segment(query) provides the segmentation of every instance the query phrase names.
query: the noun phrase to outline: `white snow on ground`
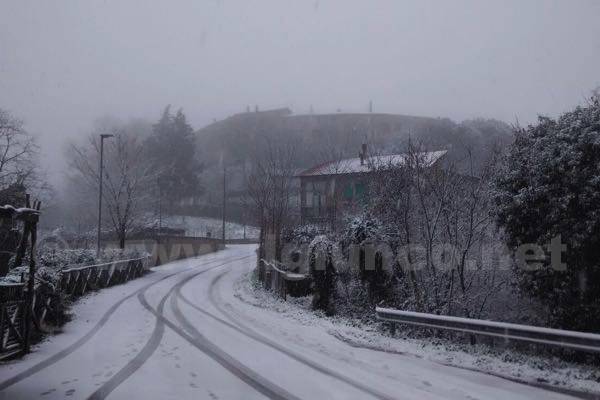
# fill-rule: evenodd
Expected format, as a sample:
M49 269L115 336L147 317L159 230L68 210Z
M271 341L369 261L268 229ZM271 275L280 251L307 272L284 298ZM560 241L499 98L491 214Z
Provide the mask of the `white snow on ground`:
M394 339L382 333L380 327L338 317L327 317L320 313L311 310L311 297L295 298L289 297L284 301L258 285L251 271L239 277L234 284L234 296L245 303L275 312L279 317L289 319L297 323L319 329L354 347L405 355L434 362L439 364L483 372L513 380L535 384L550 385L571 390L587 392L600 396L600 369L569 363L556 359L527 356L511 350L494 350L484 345L469 346L465 345L455 345L434 338L426 340L407 337L399 328Z
M138 290L152 283L157 283L147 291L148 301L154 306L175 282L189 271L197 271L222 263L224 259L246 254L235 249L205 255L198 258L177 261L157 268L151 273L122 285L118 285L88 294L77 301L72 308L73 320L65 325L62 333L50 336L33 348L33 352L23 358L0 364L0 400L37 399L73 399L86 398L96 389L106 382L137 355L150 337L155 321L154 316L142 307L137 297ZM198 394L186 381L185 386L176 391L160 376L175 367L171 360L178 356L172 348L181 343L173 341L166 343L157 352L162 360L161 365L141 387L151 395L145 399L197 398ZM119 306L100 329L86 343L55 363L4 389L1 388L3 382L68 348L88 333L115 304L126 296L131 296ZM168 392L162 397L153 397L152 393L164 393ZM162 279L174 273L179 273L163 280ZM128 399L138 398L130 395ZM138 387L133 390L143 391Z
M87 399L95 393L94 399L258 399L419 399L566 399L572 397L477 372L443 365L436 361L436 353L424 345L421 356L412 349L409 342L378 336L374 330L364 332L341 321L315 317L308 309L308 299L283 302L249 288L247 274L255 265L255 246L231 246L224 251L161 266L142 278L95 293L75 303L74 320L66 325L62 334L50 337L23 359L0 365L0 399ZM399 346L403 343L409 356L352 346L330 334L336 332L363 343ZM52 359L56 361L37 370L31 368ZM103 325L94 330L107 314Z
M163 226L167 226L171 228L181 229L185 229L185 234L189 236L206 236L209 231L213 237L221 238L222 232L222 221L218 219L206 217L182 216L173 215L171 216L164 216L162 222ZM226 239L242 239L244 236L244 225L232 222L226 222ZM246 238L253 239L258 237L259 233L259 229L253 226L246 225ZM156 226L159 223L155 222Z

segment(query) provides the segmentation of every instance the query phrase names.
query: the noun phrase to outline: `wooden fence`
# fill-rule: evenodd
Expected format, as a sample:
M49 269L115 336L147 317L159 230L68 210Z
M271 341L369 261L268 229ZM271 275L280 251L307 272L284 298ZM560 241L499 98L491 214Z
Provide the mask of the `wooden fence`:
M24 317L26 309L27 301L25 294L25 283L18 283L14 284L5 284L0 286L0 356L3 358L9 357L22 352L25 345L25 319Z
M62 297L67 295L73 298L80 296L91 290L97 290L105 287L123 283L141 276L149 266L150 257L116 261L107 263L66 269L62 270L57 286L52 289L44 284L38 286L33 292L31 309L29 316L34 327L40 332L45 333L51 331L53 326L60 324L64 310L63 306ZM27 288L25 283L0 284L0 360L8 358L26 352L27 306Z
M75 295L81 295L90 289L94 290L113 285L126 282L142 275L149 258L140 258L136 259L124 260L101 264L67 269L62 271L60 284L61 290L68 294Z

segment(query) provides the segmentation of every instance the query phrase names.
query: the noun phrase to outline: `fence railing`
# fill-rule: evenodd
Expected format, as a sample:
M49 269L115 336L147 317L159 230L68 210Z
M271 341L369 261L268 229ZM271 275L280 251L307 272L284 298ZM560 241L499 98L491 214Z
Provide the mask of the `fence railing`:
M290 286L295 283L304 282L309 278L307 274L295 273L283 270L274 263L263 260L260 261L264 264L265 272L264 283L266 289L274 291L278 296L285 300L287 299L287 295L290 289Z
M407 324L431 328L454 331L478 335L482 335L502 338L506 340L514 340L560 347L562 348L596 353L600 351L600 334L588 333L547 328L509 323L438 315L397 310L377 307L376 315L379 320L395 323Z
M58 285L52 289L45 285L41 285L34 289L29 317L35 327L40 331L45 332L49 330L49 326L55 325L60 317L62 304L61 296L65 294L75 297L83 295L88 291L118 284L141 276L149 265L150 257L122 260L100 264L66 269L62 270ZM27 319L26 283L9 284L0 284L0 359L4 359L23 352L25 348L25 331Z
M0 286L0 357L7 357L21 352L25 344L25 310L27 306L27 300L25 296L25 283L17 283L13 284L7 284Z
M100 264L73 268L62 270L60 287L65 293L77 295L83 295L90 287L96 289L109 286L127 281L138 277L142 275L149 258L140 258L136 259L122 260Z

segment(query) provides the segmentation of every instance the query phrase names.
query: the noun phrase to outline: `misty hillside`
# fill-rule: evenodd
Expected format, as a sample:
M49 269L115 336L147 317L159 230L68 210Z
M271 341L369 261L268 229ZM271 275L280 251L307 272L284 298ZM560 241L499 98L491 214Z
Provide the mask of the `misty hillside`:
M473 149L476 167L482 163L493 145L505 146L512 141L512 130L508 124L495 120L470 120L457 123L447 118L436 118L391 114L369 113L347 113L294 115L288 108L274 110L243 112L213 123L196 131L200 155L208 169L220 162L220 156L225 157L228 164L233 165L248 161L249 151L263 145L266 139L288 140L298 144L297 153L298 168L307 168L312 165L339 157L356 157L362 143L367 143L371 152L385 154L404 152L409 139L431 150L449 149L448 158L463 165L468 149Z

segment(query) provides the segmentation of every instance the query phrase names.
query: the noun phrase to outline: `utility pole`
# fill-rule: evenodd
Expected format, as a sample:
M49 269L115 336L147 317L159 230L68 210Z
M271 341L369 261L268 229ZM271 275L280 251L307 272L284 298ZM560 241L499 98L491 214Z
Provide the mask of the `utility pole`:
M159 241L162 230L162 193L160 183L160 178L161 177L157 178L157 183L159 195L158 201L159 215L159 227L158 231Z
M104 139L109 138L115 136L112 134L101 134L100 137L101 141L100 148L99 175L99 185L98 218L97 246L97 256L101 255L100 254L101 244L101 226L102 216L101 218L102 210L102 201L103 179L103 147Z
M222 214L222 240L223 246L225 246L226 240L226 236L225 232L226 224L225 220L226 218L226 165L224 160L223 162L223 193Z

